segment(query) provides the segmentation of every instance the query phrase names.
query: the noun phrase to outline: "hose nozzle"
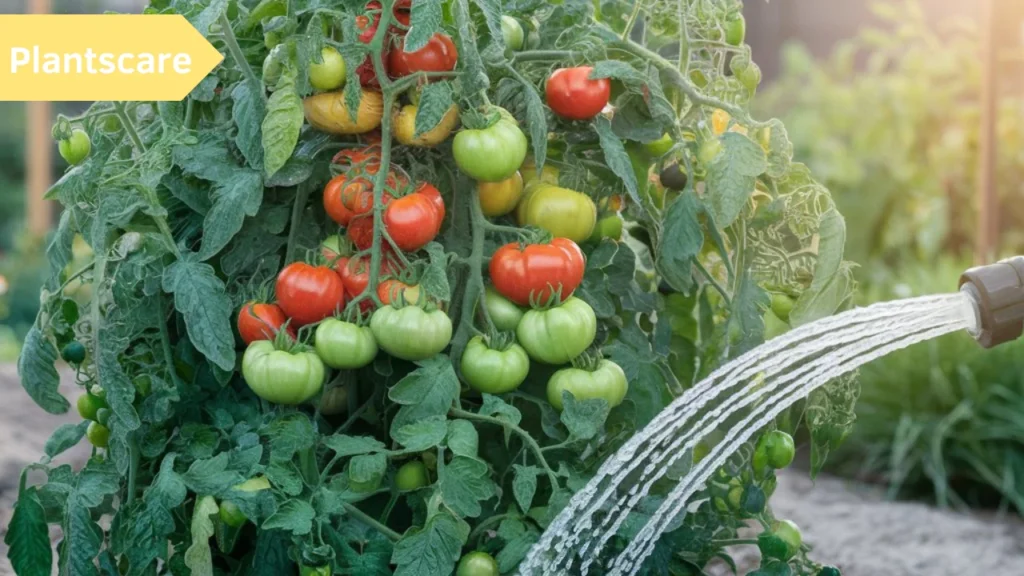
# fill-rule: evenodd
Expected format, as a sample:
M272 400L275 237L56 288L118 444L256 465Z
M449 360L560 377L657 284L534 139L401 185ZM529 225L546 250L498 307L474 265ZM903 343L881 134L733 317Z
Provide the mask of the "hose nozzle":
M972 298L976 306L979 322L979 330L974 336L982 346L989 348L1020 337L1024 331L1024 256L1017 256L989 265L974 267L964 272L960 279L960 290Z

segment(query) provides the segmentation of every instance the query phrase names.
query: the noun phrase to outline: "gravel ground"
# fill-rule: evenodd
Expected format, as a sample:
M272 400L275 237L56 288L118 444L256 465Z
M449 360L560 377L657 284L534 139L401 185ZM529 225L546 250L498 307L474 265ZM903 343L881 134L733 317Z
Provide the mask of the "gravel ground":
M1024 524L1018 519L1001 519L982 514L969 516L936 509L923 504L887 502L879 491L832 478L820 478L814 484L801 472L782 474L772 504L778 516L791 519L801 527L805 541L814 548L813 558L838 565L846 576L992 576L1024 573ZM48 435L60 424L78 420L74 410L63 416L48 415L34 405L21 388L13 366L0 365L0 466L0 542L5 533L16 494L20 471L25 464L38 460ZM83 443L61 456L60 461L82 465L89 454L88 443ZM736 557L742 566L756 565L756 551L737 550ZM0 543L0 576L9 576L13 573L6 558L6 546ZM68 374L62 391L73 401L78 392Z

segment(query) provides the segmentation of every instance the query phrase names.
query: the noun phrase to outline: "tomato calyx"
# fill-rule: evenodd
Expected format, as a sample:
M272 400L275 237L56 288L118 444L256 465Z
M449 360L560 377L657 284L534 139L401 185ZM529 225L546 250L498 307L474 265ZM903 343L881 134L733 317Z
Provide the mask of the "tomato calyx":
M575 358L571 359L571 365L575 368L589 372L594 372L599 369L601 361L604 360L604 355L597 349L592 348L585 351Z
M482 336L483 343L491 350L502 352L509 350L516 342L515 336L514 332L504 331L494 328L486 334Z

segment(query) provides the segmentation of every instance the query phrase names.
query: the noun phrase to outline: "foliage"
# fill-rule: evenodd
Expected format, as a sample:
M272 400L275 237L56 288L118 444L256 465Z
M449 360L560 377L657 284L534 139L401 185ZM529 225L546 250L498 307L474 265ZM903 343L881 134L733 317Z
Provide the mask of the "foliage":
M857 408L858 424L831 464L833 471L888 484L891 495L934 499L940 506L980 506L1009 505L1024 513L1024 486L1020 479L1024 464L1024 432L1021 428L1019 416L1024 397L1024 341L1008 343L987 351L965 333L956 333L896 352L861 369L862 396ZM971 264L967 261L945 258L938 261L901 270L898 277L866 289L864 298L874 301L928 294L955 286L960 273Z
M955 20L936 27L929 22L917 1L900 3L876 2L873 9L883 23L839 44L828 61L814 62L802 46L789 46L784 53L783 74L758 102L758 109L781 115L795 145L795 157L807 163L831 191L848 224L848 255L872 272L882 263L895 266L917 260L926 262L942 253L961 254L970 249L975 236L981 73L978 34L973 25ZM1024 208L1018 200L1024 168L1024 107L1018 96L1000 95L996 122L999 147L995 163L1002 235L998 244L1008 250L1024 247L1019 225L1024 219Z
M853 285L843 254L845 226L824 188L790 158L792 146L781 122L752 120L746 108L755 86L731 75L750 59L749 47L722 43L723 23L742 6L737 0L642 4L567 0L563 3L414 0L408 30L394 22L394 1L154 0L148 13L180 13L227 55L224 63L182 102L98 103L72 122L91 133L91 157L67 172L48 194L65 208L47 252L50 275L18 365L24 388L44 410L60 414L70 406L57 392L56 358L68 341L79 340L88 351L77 382L104 396L109 443L79 472L49 460L82 439L84 424L57 429L35 471L47 480L22 487L9 542L12 564L24 575L50 553L41 536L50 522L63 530L58 560L62 573L156 574L281 574L329 564L338 573L449 575L463 552L478 548L494 554L503 573L512 571L547 524L604 460L678 394L717 365L763 342L769 291L793 297L792 323L808 322L849 304ZM563 394L560 414L545 398L545 383L557 367L533 363L526 383L502 397L468 391L456 366L473 335L503 340L479 306L487 259L502 243L547 241L544 230L483 219L474 182L457 169L450 140L432 148L394 145L391 108L418 96L417 131L430 130L455 103L465 129L524 127L534 168L557 167L560 186L583 192L606 214L620 213L627 222L626 239L584 242L586 274L575 294L597 316L596 344L573 362L584 369L605 355L622 368L630 384L621 405ZM369 288L352 294L341 317L357 321L361 307L378 309L385 262L419 287L416 305L450 316L455 329L450 348L412 363L381 353L364 369L329 372L324 389L345 388L348 410L321 410L318 397L302 407L275 406L255 395L237 371L243 347L232 326L237 310L271 283L284 264L318 257L320 242L339 229L325 214L318 191L338 171L371 187L365 249L351 256L369 261ZM658 574L693 574L730 544L747 518L774 521L764 502L775 476L751 469L750 449L737 454L721 474L747 487L746 509L722 503L715 483L705 488L677 529L665 536L652 560ZM443 196L445 219L439 236L419 250L402 253L385 225L385 190L402 197L402 180L433 183ZM553 66L592 64L594 76L612 79L612 110L590 121L570 122L552 116L540 94ZM307 70L324 45L335 46L347 62L345 93L319 96L315 113L345 116L327 126L352 133L379 114L380 135L330 136L305 123L302 99L312 94ZM456 38L458 68L389 79L381 52L393 33L406 34L407 49L442 31ZM398 466L419 459L432 484L407 493L391 487ZM528 50L513 54L502 47L501 14L514 16L529 31ZM848 421L825 403L810 422L811 432L839 438ZM654 177L668 161L686 167L688 185L681 193L666 192ZM772 573L816 574L818 567L801 552L787 562L766 562ZM675 145L663 158L646 155L641 144L660 139L666 126ZM314 325L300 328L296 344L279 332L275 347L305 351ZM88 266L69 266L76 233L92 248ZM221 522L228 502L252 521L237 528ZM645 518L637 513L612 544L619 549ZM247 491L235 487L261 475L271 488ZM709 123L714 113L729 118L729 131L719 133ZM72 298L63 284L79 281L91 290ZM380 84L381 93L358 90L360 81ZM383 349L402 349L394 332ZM375 31L361 42L356 27Z

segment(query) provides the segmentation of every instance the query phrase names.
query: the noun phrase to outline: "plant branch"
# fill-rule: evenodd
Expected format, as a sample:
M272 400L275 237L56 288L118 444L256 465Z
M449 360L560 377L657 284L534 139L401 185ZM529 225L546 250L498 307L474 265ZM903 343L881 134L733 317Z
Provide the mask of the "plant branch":
M569 61L575 60L583 56L583 52L563 50L533 50L515 53L512 59L515 62L546 61L568 60Z
M298 232L300 228L303 214L310 194L310 190L309 181L299 184L293 206L285 259L285 265L289 264L294 261L294 253L296 246Z
M342 501L343 508L351 515L362 522L373 528L394 542L400 540L402 536L381 523L361 510L353 504Z
M519 435L535 455L541 467L545 469L553 488L558 486L557 477L553 470L549 466L539 445L530 434L518 426L506 421L493 417L466 411L461 409L453 408L449 412L453 416L470 420L475 420L500 426Z
M146 153L146 148L141 139L133 123L127 113L124 102L113 102L115 112L132 141L134 146L140 154Z
M643 1L644 0L634 0L633 7L621 36L622 40L628 40L633 29L637 21Z
M222 13L220 17L219 22L222 28L224 36L224 40L233 58L247 80L251 84L254 91L260 95L265 103L267 99L266 93L263 89L261 83L248 63L233 31L231 22L226 13Z

